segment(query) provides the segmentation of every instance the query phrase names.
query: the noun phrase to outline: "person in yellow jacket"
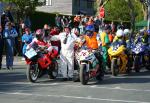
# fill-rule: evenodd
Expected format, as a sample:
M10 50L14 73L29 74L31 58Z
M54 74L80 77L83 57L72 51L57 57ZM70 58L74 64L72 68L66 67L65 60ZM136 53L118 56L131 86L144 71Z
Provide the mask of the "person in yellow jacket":
M125 36L126 31L124 31L120 29L116 32L116 34L115 38L113 42L119 41L117 42L119 42L126 47L126 41L127 37L126 39ZM121 54L120 55L121 61L123 61L122 64L121 68L120 66L120 71L118 72L122 73L125 73L126 71L126 67L128 59L127 54L126 55L125 51ZM127 34L126 33L126 35L127 35Z
M109 34L111 30L111 26L107 25L106 25L103 32L100 34L101 47L103 54L102 54L103 68L104 71L107 72L109 68L108 67L108 50L110 42L108 34Z

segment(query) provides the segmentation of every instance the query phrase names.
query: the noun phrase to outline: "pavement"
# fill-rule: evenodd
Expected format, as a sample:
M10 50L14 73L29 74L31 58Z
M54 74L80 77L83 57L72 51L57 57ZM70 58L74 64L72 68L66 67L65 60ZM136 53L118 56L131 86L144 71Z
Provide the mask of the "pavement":
M21 56L15 56L14 59L14 64L13 62L14 66L13 65L14 69L19 69L20 67L23 68L21 67L25 68L26 63L24 59L23 61ZM2 65L2 69L6 69L6 56L3 56Z
M19 59L15 59L17 69L16 69L9 71L4 69L0 71L0 103L53 103L150 103L150 71L143 69L141 73L136 73L134 72L128 75L120 75L116 77L114 77L110 75L105 75L105 77L103 81L99 82L94 79L89 81L88 85L83 85L79 82L75 82L69 81L63 82L58 78L55 80L49 80L46 74L44 77L37 79L39 80L35 83L30 83L26 78L26 68L25 70L26 65L22 63L21 58L17 58Z

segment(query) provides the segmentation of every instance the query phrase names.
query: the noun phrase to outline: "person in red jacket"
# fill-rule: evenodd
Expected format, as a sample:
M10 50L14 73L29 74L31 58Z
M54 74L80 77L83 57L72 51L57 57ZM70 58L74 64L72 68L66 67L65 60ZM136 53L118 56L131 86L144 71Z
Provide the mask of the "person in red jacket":
M50 32L51 37L52 36L57 35L59 35L59 29L58 31L59 28L58 27L54 27ZM51 45L54 46L58 47L58 52L60 52L61 46L61 45L60 41L51 41Z

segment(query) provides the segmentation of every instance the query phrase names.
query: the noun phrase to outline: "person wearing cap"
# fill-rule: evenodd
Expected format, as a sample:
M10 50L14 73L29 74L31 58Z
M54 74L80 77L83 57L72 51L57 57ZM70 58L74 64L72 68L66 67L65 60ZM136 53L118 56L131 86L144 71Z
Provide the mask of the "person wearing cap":
M25 28L25 34L23 34L22 39L22 43L24 44L23 47L22 51L23 55L25 54L28 43L29 44L32 42L33 36L30 32L30 29L29 28Z
M69 27L65 27L64 30L65 31L59 34L60 35L55 35L51 37L51 41L55 41L60 40L61 44L60 59L61 66L60 67L63 77L64 82L65 81L69 79L69 80L73 78L74 62L74 49L75 41L77 40L77 36L73 33L71 33L71 29ZM67 69L68 67L68 71Z
M17 38L18 34L15 28L13 28L11 22L7 22L5 26L5 30L3 32L3 37L5 38L6 48L6 63L7 69L13 69L14 54L15 39L16 36Z
M103 64L103 69L106 73L108 69L109 69L108 66L108 50L110 42L109 39L108 34L109 34L111 30L111 26L107 25L106 25L103 32L100 34L101 47L103 52L102 56L103 60L102 58Z

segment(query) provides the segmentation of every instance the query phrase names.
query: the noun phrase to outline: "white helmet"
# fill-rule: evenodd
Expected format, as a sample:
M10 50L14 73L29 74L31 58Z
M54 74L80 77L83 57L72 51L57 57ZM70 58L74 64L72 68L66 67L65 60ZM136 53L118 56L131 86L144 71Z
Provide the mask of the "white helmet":
M130 30L128 29L124 29L124 35L128 35L130 32Z
M121 37L125 35L124 34L123 30L119 29L118 31L117 29L116 35L117 37Z

